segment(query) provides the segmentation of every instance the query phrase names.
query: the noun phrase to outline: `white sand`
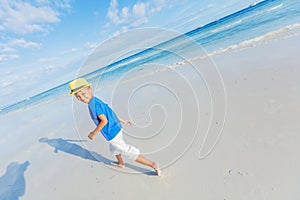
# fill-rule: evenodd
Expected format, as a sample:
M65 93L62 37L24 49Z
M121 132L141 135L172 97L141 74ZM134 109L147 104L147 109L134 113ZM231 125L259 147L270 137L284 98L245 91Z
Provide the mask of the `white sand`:
M300 71L298 54L300 37L294 37L265 45L223 55L213 58L222 75L226 89L227 109L225 125L218 143L210 154L202 159L199 152L212 116L209 94L203 82L183 67L178 71L187 72L191 86L182 82L182 75L178 76L169 70L122 84L111 94L110 89L97 91L97 95L112 105L119 115L126 118L130 115L135 124L135 127L125 127L126 135L124 140L139 147L146 156L159 162L162 168L163 176L157 178L150 169L127 160L127 168L123 169L112 168L106 165L113 159L108 152L108 145L99 134L94 141L88 141L86 136L94 127L85 105L74 103L75 109L73 110L71 98L65 97L53 102L22 111L1 116L0 161L0 197L12 197L11 192L23 199L180 199L188 198L195 199L252 199L300 199L299 187L300 181L300 160L298 154L300 150L300 129L299 116L300 112L299 77ZM221 121L212 121L213 130L221 130ZM219 134L212 133L211 140L206 145L211 146ZM87 140L78 143L67 140ZM92 157L86 150L94 152ZM13 162L24 165L17 167ZM191 85L196 94L192 94ZM58 152L54 152L55 146ZM73 111L75 118L73 122ZM199 126L197 130L198 118Z

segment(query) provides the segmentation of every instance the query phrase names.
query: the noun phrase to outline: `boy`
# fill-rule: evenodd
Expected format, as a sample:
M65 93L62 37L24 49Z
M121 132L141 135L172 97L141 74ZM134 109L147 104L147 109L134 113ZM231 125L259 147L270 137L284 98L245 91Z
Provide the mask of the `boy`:
M161 174L161 170L158 168L158 164L145 158L146 157L141 156L139 150L133 146L126 144L123 139L122 131L122 127L121 123L125 125L131 125L131 121L119 119L111 108L106 104L96 97L94 97L92 91L91 84L87 82L84 78L79 78L69 83L70 91L69 96L75 95L78 100L88 105L90 115L96 126L95 130L92 131L88 136L89 139L93 140L93 139L99 131L110 144L110 150L111 154L116 156L118 162L112 162L112 165L122 168L126 167L121 156L123 155L137 162L142 164L153 168L158 176L162 175Z

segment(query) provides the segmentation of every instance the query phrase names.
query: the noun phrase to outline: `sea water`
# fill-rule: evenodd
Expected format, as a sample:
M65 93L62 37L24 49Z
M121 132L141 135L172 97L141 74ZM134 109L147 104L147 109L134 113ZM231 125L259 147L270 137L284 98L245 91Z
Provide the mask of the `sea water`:
M222 18L190 31L150 48L121 59L106 66L102 66L83 76L90 81L95 81L99 76L108 83L116 77L121 75L127 71L151 63L162 63L166 65L170 65L182 61L170 52L174 52L178 53L183 52L191 59L197 55L193 55L193 50L190 45L184 38L188 37L201 46L207 52L207 56L213 56L222 53L226 53L231 51L263 44L269 41L300 34L300 0L265 0ZM39 104L51 101L64 96L69 91L68 82L41 93L10 105L1 105L0 112L1 115L10 112L22 109L26 109Z

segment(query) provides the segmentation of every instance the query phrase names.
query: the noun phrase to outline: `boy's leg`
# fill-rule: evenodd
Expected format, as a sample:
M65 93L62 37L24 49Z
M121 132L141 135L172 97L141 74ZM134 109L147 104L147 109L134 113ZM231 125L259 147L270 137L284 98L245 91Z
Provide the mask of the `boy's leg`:
M123 155L120 154L116 155L117 161L118 162L112 162L112 165L120 167L120 168L124 168L125 166L124 162L123 161L122 156Z
M142 164L153 168L158 176L162 175L161 174L161 170L159 168L158 164L152 161L151 161L144 157L140 155L139 155L135 161Z

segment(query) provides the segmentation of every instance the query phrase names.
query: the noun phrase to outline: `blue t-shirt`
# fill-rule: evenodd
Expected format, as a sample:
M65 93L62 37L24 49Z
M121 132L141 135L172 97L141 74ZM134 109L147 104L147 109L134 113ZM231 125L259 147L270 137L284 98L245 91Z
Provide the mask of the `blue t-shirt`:
M109 141L113 139L120 131L122 127L120 122L118 118L111 108L105 103L99 99L95 97L93 97L89 103L88 106L90 114L90 115L96 126L100 123L98 116L104 114L106 117L108 121L108 122L103 128L101 131L102 135Z

